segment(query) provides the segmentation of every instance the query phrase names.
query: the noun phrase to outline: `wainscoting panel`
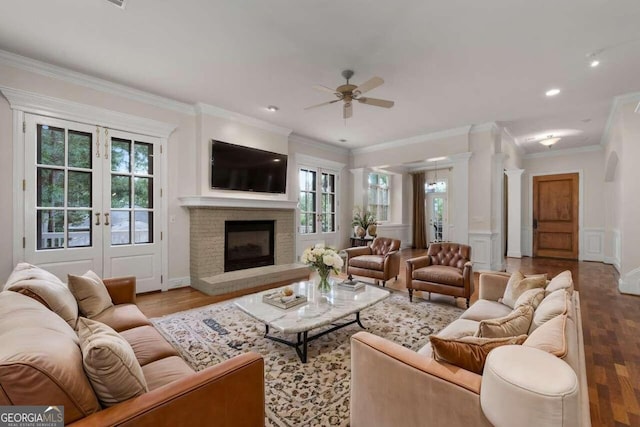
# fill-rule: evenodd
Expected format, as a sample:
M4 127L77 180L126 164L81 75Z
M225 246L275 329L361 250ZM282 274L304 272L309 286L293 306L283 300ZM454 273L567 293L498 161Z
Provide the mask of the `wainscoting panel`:
M582 228L581 233L581 245L579 253L579 259L586 261L595 261L602 262L604 259L604 228Z
M472 248L472 259L474 271L487 270L501 270L503 267L503 258L500 253L500 247L498 239L498 233L494 233L490 231L473 231L469 233L469 244Z
M609 256L604 256L604 263L611 264L620 272L620 257L621 249L620 232L617 228L609 231L608 241L610 242L610 249L605 252L611 255Z
M532 247L533 243L532 236L533 231L531 226L523 226L521 230L522 230L521 240L522 242L522 255L532 257Z
M411 247L412 243L412 237L410 234L410 226L407 224L391 224L387 225L378 225L377 230L377 235L383 237L398 239L401 241L401 248Z

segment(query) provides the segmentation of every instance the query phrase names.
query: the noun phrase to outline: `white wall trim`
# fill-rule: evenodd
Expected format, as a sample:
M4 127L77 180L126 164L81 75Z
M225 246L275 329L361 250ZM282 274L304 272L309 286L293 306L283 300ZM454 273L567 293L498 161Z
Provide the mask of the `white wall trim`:
M189 276L185 277L182 277L169 279L167 284L167 288L169 289L173 289L190 286L191 282L191 278Z
M604 240L605 232L604 228L584 227L582 230L584 243L582 248L582 260L587 261L591 261L604 262Z
M99 91L107 93L162 108L171 110L188 115L194 115L195 111L194 106L181 102L122 85L57 66L2 50L0 50L0 64L45 76L54 78Z
M151 136L166 138L176 129L177 125L101 108L89 105L43 95L32 92L0 86L0 91L8 101L12 109L43 116L79 122L89 124Z
M532 218L533 206L533 177L537 176L541 176L565 174L578 173L579 177L579 229L578 236L579 240L578 259L580 261L586 260L583 257L585 252L583 247L584 241L584 230L583 226L584 218L584 173L583 169L575 169L573 170L569 170L553 171L529 174L529 205L527 214L528 216L528 224L531 225L533 220ZM527 243L530 244L528 251L531 257L533 254L533 231L532 226L528 226L526 231L530 234L527 237Z
M618 286L621 293L628 294L640 295L640 267L635 269L620 277Z
M469 245L472 247L471 258L473 265L475 271L482 270L488 270L497 271L501 270L503 265L502 258L499 254L499 248L498 233L487 230L474 230L468 232L469 240Z
M640 101L640 92L635 92L618 96L613 98L612 107L611 107L604 131L601 138L600 144L604 146L608 144L611 136L610 134L613 125L613 121L619 107L623 105ZM636 112L638 112L638 108L636 108Z
M290 135L293 129L290 129L272 124L266 121L245 115L214 106L202 103L197 103L195 106L196 113L200 114L213 116L237 122L254 127L269 131L286 136Z
M475 125L471 125L470 133L481 133L490 131L494 131L498 132L500 131L500 127L494 122L488 122L484 123Z
M463 126L455 128L439 131L421 135L417 135L412 137L385 142L371 146L352 149L351 153L355 155L375 152L386 149L393 148L397 148L409 145L456 136L468 135L471 128L471 126Z
M610 249L612 256L608 257L604 256L603 262L614 266L619 273L621 269L620 264L620 260L621 242L620 233L619 229L613 229L610 231L611 235L611 245Z
M322 158L315 157L300 153L295 153L295 160L297 165L303 165L317 167L334 171L339 172L346 167L346 164Z
M24 112L17 110L13 110L13 172L13 180L12 184L13 190L13 228L14 232L13 239L13 263L14 267L18 262L24 261L25 251L23 247L23 239L25 235L24 220L24 193L22 187L22 181L25 177L24 166L24 142L23 123L25 118Z
M308 147L331 153L342 155L349 155L349 149L330 144L326 142L303 136L298 134L292 133L289 137L289 141Z
M267 199L220 197L210 196L184 196L182 197L177 197L183 207L211 207L234 208L269 209L296 209L298 202L286 200Z
M527 154L523 156L524 159L545 158L552 157L565 156L578 154L588 152L601 151L604 146L597 144L596 145L592 145L560 150L551 150L540 152L535 153Z

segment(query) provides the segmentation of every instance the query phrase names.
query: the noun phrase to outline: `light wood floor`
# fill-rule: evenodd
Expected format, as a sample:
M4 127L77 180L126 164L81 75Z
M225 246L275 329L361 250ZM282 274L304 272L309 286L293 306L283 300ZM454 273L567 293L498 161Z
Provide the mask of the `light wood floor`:
M613 267L599 263L533 258L507 259L507 272L520 270L524 273L547 273L552 276L567 269L571 270L576 287L580 292L591 414L593 426L640 426L640 297L620 294L617 289L618 274ZM138 296L138 305L147 316L155 317L217 302L236 296L218 297L208 296L191 288L184 288L165 292ZM406 291L402 261L399 280L388 282L387 287ZM407 249L400 252L404 260L425 252ZM453 298L432 294L432 298L453 303ZM455 303L464 309L464 299L458 299ZM472 302L477 299L477 287Z

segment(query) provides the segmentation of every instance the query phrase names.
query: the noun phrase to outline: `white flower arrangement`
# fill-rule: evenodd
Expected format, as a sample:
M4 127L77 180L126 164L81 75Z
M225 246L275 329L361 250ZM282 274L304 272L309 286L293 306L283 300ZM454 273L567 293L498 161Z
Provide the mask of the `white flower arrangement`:
M317 270L320 275L326 277L332 270L335 274L339 273L344 263L342 259L338 254L335 249L326 246L322 243L318 243L313 247L305 249L301 257L301 262L310 266L311 269Z

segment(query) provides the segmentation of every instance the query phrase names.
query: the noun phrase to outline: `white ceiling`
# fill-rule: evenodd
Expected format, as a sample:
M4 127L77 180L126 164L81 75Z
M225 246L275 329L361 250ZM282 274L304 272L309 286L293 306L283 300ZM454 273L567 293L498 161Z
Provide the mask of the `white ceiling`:
M203 102L291 128L294 132L350 148L361 147L455 127L494 121L505 124L528 153L547 149L526 139L556 129L575 130L579 134L562 139L553 149L570 148L599 143L613 96L640 90L640 3L636 0L496 0L472 1L398 0L394 1L336 0L182 0L128 0L124 11L103 0L35 0L0 2L0 48L188 103ZM343 121L339 103L306 112L303 107L332 99L330 95L311 89L315 83L335 87L343 83L340 73L345 68L354 69L356 85L377 74L387 82L367 95L397 101L391 110L356 104L353 118ZM588 67L587 53L603 49L599 68ZM563 90L557 97L547 98L543 93L554 86ZM281 110L271 114L264 107L276 104Z

